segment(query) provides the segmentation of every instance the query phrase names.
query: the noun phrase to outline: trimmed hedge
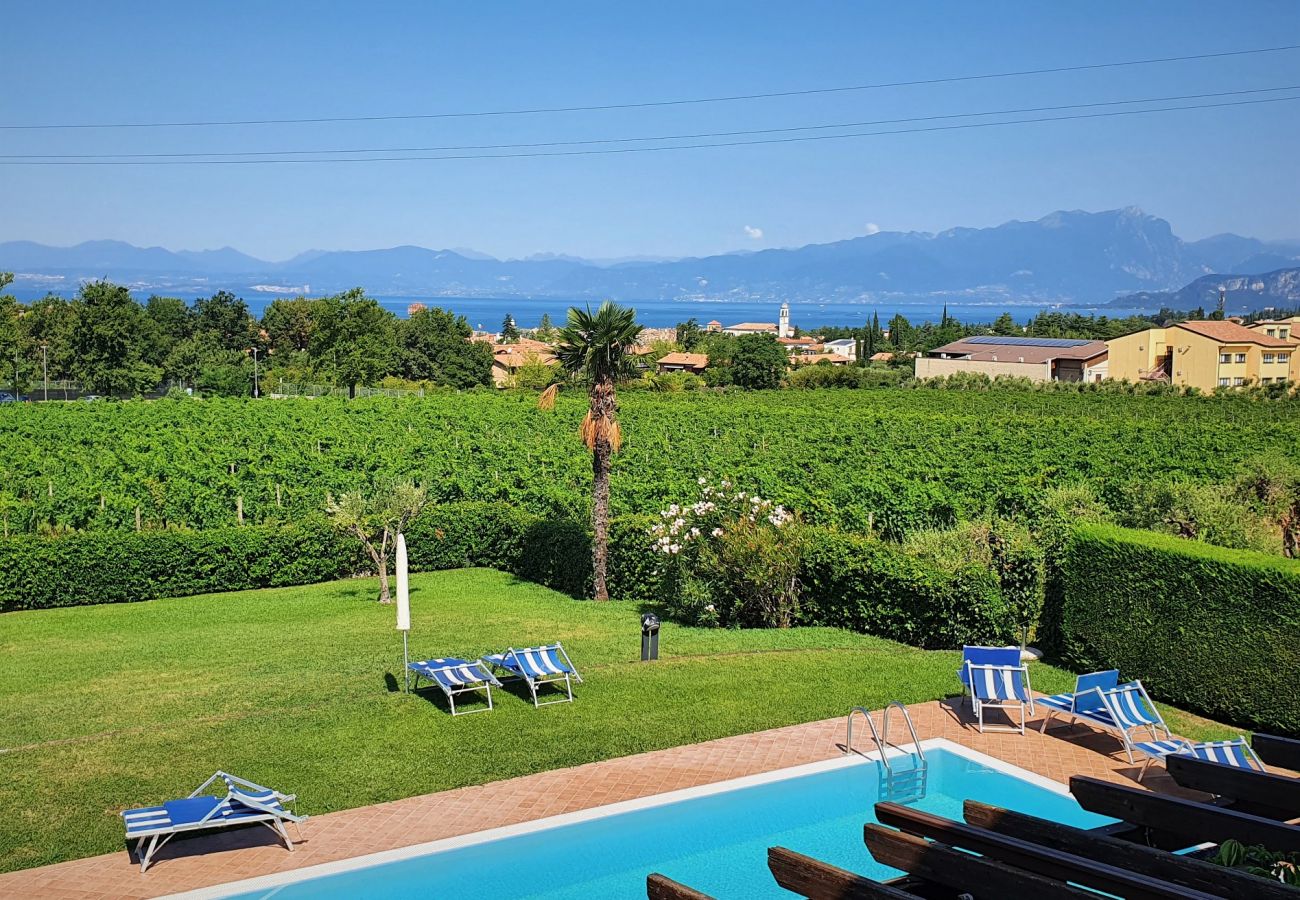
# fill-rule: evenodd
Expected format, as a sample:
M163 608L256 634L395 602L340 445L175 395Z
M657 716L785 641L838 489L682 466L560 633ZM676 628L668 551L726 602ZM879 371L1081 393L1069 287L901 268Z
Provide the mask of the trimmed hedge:
M109 603L327 581L369 571L371 565L354 539L336 532L324 521L315 520L292 526L254 526L196 531L175 530L110 533L77 533L50 538L27 535L0 541L0 610L12 610ZM814 528L800 578L805 588L800 623L842 626L925 647L955 647L965 642L1011 639L1013 630L993 572L975 568L948 575L878 540ZM591 595L591 538L584 525L566 520L545 520L506 504L468 502L431 506L408 526L407 535L412 570L421 571L477 566L498 568L578 597ZM610 584L612 597L657 606L670 600L660 558L647 531L654 518L628 515L611 522Z
M1248 551L1231 550L1161 534L1090 524L1073 530L1061 562L1060 650L1068 661L1084 669L1118 668L1125 678L1141 678L1153 695L1184 708L1235 723L1288 734L1300 734L1300 563Z
M173 530L162 531L77 533L53 538L26 535L0 540L0 610L34 609L143 600L201 593L311 583L336 579L358 573L366 567L361 548L320 521L285 526L253 526L195 531Z
M354 538L338 533L324 520L310 520L290 526L246 526L199 531L81 532L55 537L21 535L0 541L0 611L88 605L321 582L370 572L372 565ZM591 594L591 538L583 525L567 520L545 520L506 504L470 502L431 506L407 527L411 569L425 571L473 566L496 567L576 597ZM654 575L647 518L626 517L611 524L611 590L615 597L645 602L656 599L659 584Z
M975 566L949 575L878 540L862 536L814 529L800 577L804 588L800 623L844 627L928 649L953 649L965 643L1004 643L1014 638L1014 621L1003 601L995 573Z

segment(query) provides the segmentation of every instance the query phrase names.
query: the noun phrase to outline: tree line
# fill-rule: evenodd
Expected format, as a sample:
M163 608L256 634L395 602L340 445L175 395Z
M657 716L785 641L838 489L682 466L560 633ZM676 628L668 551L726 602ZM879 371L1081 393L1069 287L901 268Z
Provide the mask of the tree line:
M134 300L126 287L105 281L84 284L71 300L53 294L25 305L4 292L13 276L0 272L0 385L20 395L40 387L45 381L75 380L84 391L109 396L135 396L168 384L213 395L244 396L253 392L255 379L327 383L352 389L390 378L461 388L491 384L492 351L489 346L467 340L473 332L464 317L438 308L419 308L402 320L359 289L321 298L281 298L269 304L260 319L251 314L244 300L224 290L190 304L175 297L153 296L142 304Z

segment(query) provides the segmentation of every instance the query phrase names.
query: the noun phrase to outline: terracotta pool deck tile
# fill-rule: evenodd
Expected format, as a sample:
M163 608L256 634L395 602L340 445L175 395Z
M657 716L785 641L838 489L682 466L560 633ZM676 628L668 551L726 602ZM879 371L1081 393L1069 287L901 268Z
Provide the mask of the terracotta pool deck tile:
M0 898L86 898L89 890L124 900L135 900L220 884L236 879L280 872L667 792L834 758L843 752L845 719L836 718L673 748L322 815L308 821L290 854L264 828L175 840L162 850L146 876L123 852L0 875ZM1062 783L1076 773L1133 785L1141 764L1130 765L1114 739L1082 727L1056 726L1043 735L1036 727L1024 734L978 733L964 709L953 700L909 706L919 739L944 738ZM1155 791L1175 793L1178 789L1159 766L1152 768L1144 784Z

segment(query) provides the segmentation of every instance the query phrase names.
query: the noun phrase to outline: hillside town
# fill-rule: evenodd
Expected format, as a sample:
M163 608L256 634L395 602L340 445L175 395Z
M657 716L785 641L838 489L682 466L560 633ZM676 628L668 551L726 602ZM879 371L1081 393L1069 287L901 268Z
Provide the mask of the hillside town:
M1207 392L1248 386L1300 383L1300 315L1250 320L1232 315L1221 319L1190 319L1138 330L1108 340L1030 336L1025 334L971 334L924 351L877 350L877 342L864 337L827 338L803 331L791 322L788 303L779 306L777 322L741 322L729 326L717 320L706 323L702 335L692 334L689 325L673 329L647 329L634 350L638 371L647 374L704 376L716 365L704 345L708 338L751 338L773 344L785 354L785 369L818 365L896 368L901 364L917 379L949 378L956 375L1022 378L1032 382L1125 382L1175 385ZM491 345L493 355L493 382L499 388L518 386L520 372L556 364L551 342L522 334L507 338L501 333L476 332L471 339ZM888 328L877 333L879 348L893 347Z

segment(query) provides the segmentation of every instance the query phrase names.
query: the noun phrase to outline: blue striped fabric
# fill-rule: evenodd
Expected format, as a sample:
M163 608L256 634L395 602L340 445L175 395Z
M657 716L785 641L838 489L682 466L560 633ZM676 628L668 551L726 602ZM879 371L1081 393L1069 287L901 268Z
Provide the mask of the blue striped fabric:
M450 689L479 684L498 684L497 680L477 661L470 661L458 658L437 658L409 663L408 668Z
M1069 692L1040 698L1035 701L1036 705L1043 705L1053 709L1068 712L1072 712L1074 695Z
M1166 756L1186 749L1188 745L1185 741L1177 740L1162 740L1158 741L1135 742L1133 747L1150 756L1162 759Z
M1192 745L1190 753L1198 758L1235 767L1253 769L1254 765L1249 753L1247 744L1244 739L1226 741L1206 742Z
M1142 689L1135 683L1130 683L1105 693L1106 705L1112 719L1123 729L1163 724L1159 716L1147 706ZM1089 714L1095 717L1096 713Z
M128 810L122 813L128 838L160 830L165 831L181 826L209 822L234 823L244 819L265 818L269 812L240 803L238 798L241 794L277 812L284 811L274 791L264 793L238 792L227 798L205 796L167 802L160 806Z
M1024 673L1018 668L968 666L973 695L982 702L998 702L1014 700L1029 702L1029 695L1024 680Z
M958 673L963 686L970 687L968 663L979 666L988 665L1003 667L1018 667L1021 663L1021 655L1018 647L990 647L966 645L963 649L962 663Z
M486 660L528 678L541 678L569 673L574 671L564 660L555 645L510 651L485 657Z
M1230 740L1196 743L1177 740L1136 742L1133 746L1150 756L1162 759L1167 756L1176 754L1189 755L1205 760L1235 767L1250 769L1256 768L1247 743L1243 738Z

